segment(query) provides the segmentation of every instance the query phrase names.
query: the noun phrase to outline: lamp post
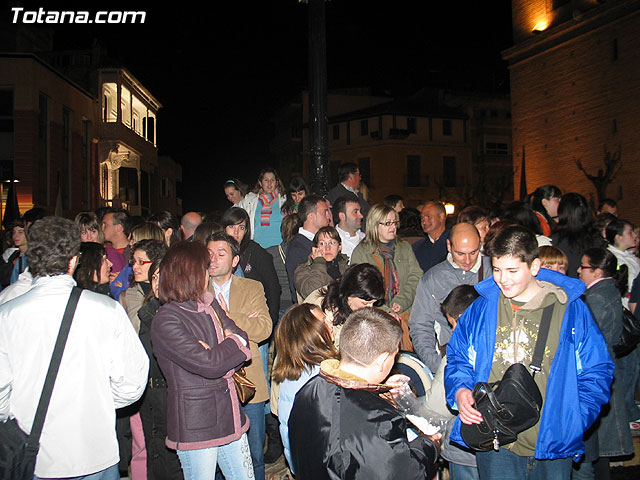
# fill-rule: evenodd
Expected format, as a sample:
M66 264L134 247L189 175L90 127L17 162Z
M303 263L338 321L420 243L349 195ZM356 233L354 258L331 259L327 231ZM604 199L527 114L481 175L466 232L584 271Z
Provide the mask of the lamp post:
M308 0L309 46L309 76L310 90L309 99L310 105L309 112L309 123L310 157L312 161L312 187L314 192L323 196L328 192L327 170L328 150L327 86L326 43L325 10L325 0Z

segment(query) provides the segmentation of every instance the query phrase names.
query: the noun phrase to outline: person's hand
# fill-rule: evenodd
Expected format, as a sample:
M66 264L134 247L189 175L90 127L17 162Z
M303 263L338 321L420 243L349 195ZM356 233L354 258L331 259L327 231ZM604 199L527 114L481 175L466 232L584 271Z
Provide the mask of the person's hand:
M393 303L391 306L391 308L392 312L396 313L400 313L402 311L402 307L398 304L397 303Z
M322 256L322 252L320 248L318 247L312 247L311 258L314 259L318 258L318 257Z
M228 307L226 303L222 294L220 293L218 296L218 302L220 306L224 311L228 316Z
M439 350L440 354L440 356L444 358L446 356L446 352L447 344L443 345L439 345L439 343L437 346Z
M198 339L198 343L202 345L205 350L210 350L211 348L208 344L203 341L199 340Z
M473 408L475 402L471 391L467 388L460 388L456 394L456 401L457 403L461 421L467 425L474 424L482 424L483 418L480 412Z
M392 387L389 392L395 400L397 395L401 394L405 388L408 388L408 383L410 382L410 378L408 376L401 374L395 374L388 377L384 384Z
M436 445L437 449L439 455L440 453L440 447L441 449L440 443L442 436L442 434L441 433L437 433L435 434L427 437Z

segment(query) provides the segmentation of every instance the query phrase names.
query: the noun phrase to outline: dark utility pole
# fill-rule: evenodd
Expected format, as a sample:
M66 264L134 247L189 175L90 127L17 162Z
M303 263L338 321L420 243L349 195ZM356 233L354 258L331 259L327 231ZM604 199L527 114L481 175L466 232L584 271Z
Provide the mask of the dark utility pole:
M309 83L310 87L309 102L309 133L310 149L309 153L312 167L311 176L313 192L324 196L328 190L327 170L328 154L327 84L326 49L325 0L308 0L309 14Z

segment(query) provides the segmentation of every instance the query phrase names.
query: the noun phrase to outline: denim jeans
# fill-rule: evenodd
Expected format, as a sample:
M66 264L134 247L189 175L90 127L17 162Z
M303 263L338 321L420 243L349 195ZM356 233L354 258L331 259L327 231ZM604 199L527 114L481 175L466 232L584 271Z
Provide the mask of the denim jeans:
M269 380L268 371L269 351L269 347L270 341L266 341L258 346L263 366L263 370L266 378L269 395L270 397L270 386L271 382ZM264 411L265 415L270 414L270 403L268 399L264 404Z
M493 451L485 452L476 452L476 458L479 474L481 480L570 480L572 469L572 458L567 458L552 460L538 460L533 457L521 457L501 447L498 452Z
M466 466L449 462L450 480L479 480L478 468L470 466Z
M219 464L226 480L253 480L253 471L246 434L243 434L240 439L223 446L194 450L179 450L177 451L182 467L185 480L214 479L216 471L216 465Z
M120 476L118 468L118 463L112 466L98 472L84 476L72 477L67 478L66 480L119 480ZM35 480L45 480L44 478L35 476L34 477Z
M242 407L244 412L250 420L250 427L247 436L256 480L264 480L265 476L264 454L265 426L264 402L258 402L256 403L250 403Z

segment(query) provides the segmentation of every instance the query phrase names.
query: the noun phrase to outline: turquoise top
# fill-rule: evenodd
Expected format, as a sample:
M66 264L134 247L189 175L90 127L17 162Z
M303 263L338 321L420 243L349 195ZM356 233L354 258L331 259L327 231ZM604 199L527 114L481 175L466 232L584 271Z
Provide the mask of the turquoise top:
M266 249L272 246L279 245L282 241L281 233L282 215L280 210L279 203L276 199L272 206L272 211L270 218L269 226L261 226L261 205L259 201L255 213L254 222L255 230L253 233L253 240L259 244L262 248Z

